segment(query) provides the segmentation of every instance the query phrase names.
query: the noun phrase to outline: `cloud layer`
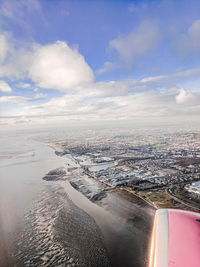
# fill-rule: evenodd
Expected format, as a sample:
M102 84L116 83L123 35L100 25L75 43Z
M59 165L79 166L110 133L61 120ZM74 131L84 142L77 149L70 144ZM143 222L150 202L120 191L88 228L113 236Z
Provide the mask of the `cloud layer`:
M0 103L21 103L33 101L43 99L46 95L39 93L41 94L38 94L31 98L32 97L16 96L1 96L0 99Z
M140 25L138 29L123 37L121 36L116 39L111 40L109 44L110 48L116 50L120 58L129 66L133 64L135 59L144 56L147 52L152 51L156 49L161 38L161 36L158 25L155 22L151 21L143 21Z
M89 64L91 57L86 53L87 62L78 49L78 45L70 45L70 41L60 41L56 39L50 43L44 41L43 44L35 42L33 38L27 40L15 39L12 34L4 31L0 31L0 88L1 117L6 120L27 121L31 118L37 119L44 118L60 118L64 121L71 120L99 121L104 120L129 120L133 119L150 121L154 119L161 121L165 119L172 121L176 118L193 118L197 120L200 113L200 92L199 88L200 76L200 69L198 65L188 64L188 68L181 64L172 68L164 68L160 71L160 66L168 63L168 58L159 51L163 38L166 40L159 20L146 20L142 19L137 21L123 34L115 34L107 40L107 49L112 56L99 60L98 52L92 55L93 59L96 56L101 68L94 73ZM163 48L162 52L170 52L166 49L171 49L174 43L180 54L185 56L196 55L200 52L200 20L196 19L184 29L184 34L179 34ZM26 4L23 0L12 6L10 1L0 8L0 12L20 25L24 24L24 13L21 9L27 9L28 13L41 11L41 7L38 1L28 0ZM137 5L129 7L129 15L137 14ZM140 72L139 68L145 68L146 61L150 66L148 71ZM160 57L154 66L154 54L157 53ZM18 12L17 19L13 15ZM82 46L80 51L86 51ZM161 57L165 56L165 62ZM182 60L180 56L176 57Z
M2 80L0 80L0 92L4 92L8 93L12 92L12 89L9 85L9 84Z
M199 20L195 20L189 28L188 28L186 33L181 35L179 37L177 41L177 48L180 54L184 56L198 55L200 52L200 18Z

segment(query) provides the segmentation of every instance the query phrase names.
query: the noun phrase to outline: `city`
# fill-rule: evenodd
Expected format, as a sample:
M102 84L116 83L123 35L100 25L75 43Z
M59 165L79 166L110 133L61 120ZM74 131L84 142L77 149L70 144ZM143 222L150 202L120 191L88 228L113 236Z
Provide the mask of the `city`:
M82 181L76 178L78 173L101 183L106 187L105 193L108 190L125 190L138 196L144 199L157 208L168 208L173 207L198 211L200 202L200 192L199 188L200 178L200 143L198 130L194 131L165 131L156 131L137 133L128 133L120 135L110 134L109 137L92 133L87 140L76 139L72 140L63 140L55 143L60 147L60 151L56 150L56 154L60 156L71 156L75 161L75 166L68 168L70 175L69 180L74 187L82 192L90 199L100 199L106 196L106 193L102 194L97 197L94 196L94 186L88 184L84 186ZM83 189L87 186L87 190Z

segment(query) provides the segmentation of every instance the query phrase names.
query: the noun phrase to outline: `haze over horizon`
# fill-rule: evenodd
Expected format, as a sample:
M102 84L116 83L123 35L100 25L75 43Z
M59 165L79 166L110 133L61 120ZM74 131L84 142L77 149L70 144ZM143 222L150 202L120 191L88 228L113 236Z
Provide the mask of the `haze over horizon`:
M171 124L183 125L187 123L198 125L200 112L200 2L196 0L190 1L80 1L46 0L42 1L34 0L0 0L0 123L2 127L22 125L22 127L30 127L36 125L51 125L55 123L66 125L70 123L101 123L105 121L134 122L143 125L147 123L156 125Z

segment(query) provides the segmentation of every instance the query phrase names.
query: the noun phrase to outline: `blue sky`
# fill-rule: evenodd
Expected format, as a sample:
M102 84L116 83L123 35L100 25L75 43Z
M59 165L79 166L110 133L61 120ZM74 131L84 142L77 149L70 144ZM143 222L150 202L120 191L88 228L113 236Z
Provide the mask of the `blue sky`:
M198 123L200 108L200 1L158 1L100 1L28 0L0 0L0 122L4 125L47 123L79 121L128 120L153 121L159 123L163 121L175 123L184 123L186 119Z

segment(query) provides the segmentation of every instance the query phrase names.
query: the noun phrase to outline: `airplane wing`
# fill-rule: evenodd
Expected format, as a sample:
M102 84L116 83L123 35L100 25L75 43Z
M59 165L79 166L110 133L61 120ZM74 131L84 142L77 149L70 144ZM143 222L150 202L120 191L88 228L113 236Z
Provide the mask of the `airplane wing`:
M154 220L150 250L149 267L200 267L200 214L198 213L181 210L171 209L158 209L156 213Z

